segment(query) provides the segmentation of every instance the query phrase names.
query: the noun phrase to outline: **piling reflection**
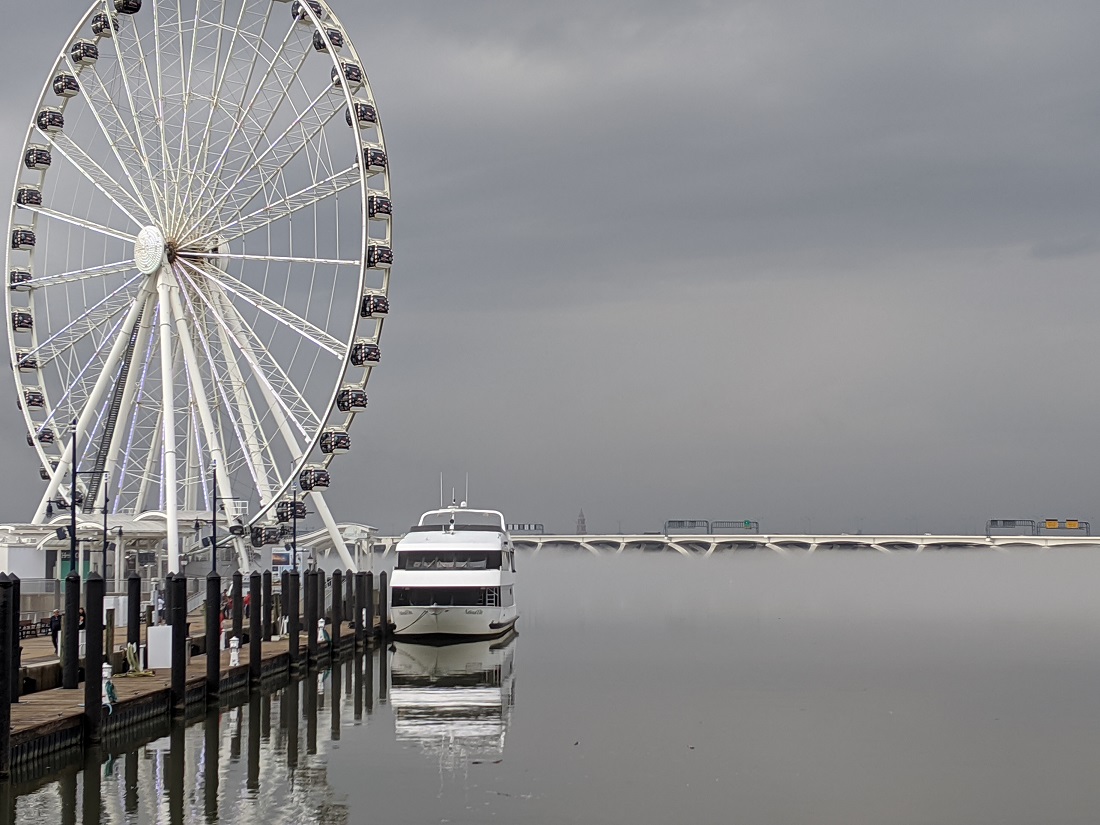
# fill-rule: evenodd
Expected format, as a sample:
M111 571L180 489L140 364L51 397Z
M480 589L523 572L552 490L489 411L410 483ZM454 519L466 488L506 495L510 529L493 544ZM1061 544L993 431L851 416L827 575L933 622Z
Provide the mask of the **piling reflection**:
M375 660L369 655L334 664L332 671L312 673L273 692L255 691L242 706L208 708L200 717L145 728L139 737L111 742L77 754L53 773L0 786L0 825L12 822L41 823L170 823L263 822L267 825L349 822L348 805L328 781L333 748L353 723L344 705L371 706Z
M514 635L507 639L436 646L395 642L390 669L390 703L394 710L396 738L437 756L443 765L450 768L462 768L471 758L502 755L515 700L514 658L517 639Z

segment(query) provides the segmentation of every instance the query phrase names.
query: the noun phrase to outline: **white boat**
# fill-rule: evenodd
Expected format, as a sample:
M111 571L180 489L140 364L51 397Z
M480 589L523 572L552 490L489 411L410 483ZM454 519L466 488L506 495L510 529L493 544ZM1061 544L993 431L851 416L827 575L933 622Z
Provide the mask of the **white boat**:
M470 509L463 503L425 513L395 547L396 559L390 585L389 606L394 635L401 638L490 638L504 635L514 629L518 616L515 595L516 571L514 547L502 514L493 510Z

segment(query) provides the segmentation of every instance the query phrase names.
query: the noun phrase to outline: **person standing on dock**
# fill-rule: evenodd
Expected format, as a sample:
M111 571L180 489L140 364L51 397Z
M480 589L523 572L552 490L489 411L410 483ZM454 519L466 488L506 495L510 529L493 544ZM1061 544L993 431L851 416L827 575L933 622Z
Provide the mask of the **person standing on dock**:
M49 627L53 648L56 654L60 657L60 652L58 646L59 635L61 630L62 622L60 610L55 608L49 620Z

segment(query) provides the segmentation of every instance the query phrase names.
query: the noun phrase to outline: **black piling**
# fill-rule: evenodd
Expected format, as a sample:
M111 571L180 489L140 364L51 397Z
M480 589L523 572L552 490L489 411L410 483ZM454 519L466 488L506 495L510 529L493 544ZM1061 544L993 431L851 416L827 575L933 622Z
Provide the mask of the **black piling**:
M331 700L330 721L330 741L340 741L341 729L342 678L342 668L337 664L330 669L331 679L329 696Z
M135 749L125 754L124 779L124 810L130 817L130 821L137 821L134 817L138 810L139 798L139 752Z
M261 734L262 698L259 692L255 691L251 694L248 712L248 733L246 789L254 794L259 791L260 783L261 753Z
M353 692L353 719L357 722L361 721L363 708L363 669L365 664L369 667L369 657L364 655L359 654L352 658L353 672L352 680Z
M77 689L79 682L79 635L80 577L74 568L65 579L65 607L63 625L62 686L66 689Z
M378 691L379 703L384 705L388 703L389 674L388 661L388 656L389 650L386 644L379 645Z
M317 624L319 615L317 595L318 591L316 583L318 575L315 571L307 571L305 589L305 615L307 642L307 663L312 666L316 663L318 654L318 643Z
M140 644L141 604L141 579L137 572L131 572L127 578L127 644L134 646L135 651L139 650Z
M291 573L285 569L281 572L280 581L280 609L279 618L289 617L289 609L288 611L289 602L290 584L289 584Z
M170 748L166 758L164 789L161 793L161 798L166 794L168 798L168 825L183 825L184 815L189 789L186 785L186 764L188 757L185 748L185 727L182 721L173 724L169 735L170 741Z
M86 584L86 629L84 711L85 725L85 741L95 743L100 741L103 715L102 679L105 581L96 570L88 576Z
M306 754L313 755L317 753L318 692L318 683L319 675L311 672L302 683L304 692L303 700L306 723Z
M345 581L345 591L344 602L342 608L342 614L346 621L351 621L354 614L355 595L354 597L354 581L355 571L348 569L344 577Z
M374 583L374 578L373 573L368 571L365 575L365 603L366 625L365 631L369 640L374 638L374 618L376 614L375 604Z
M243 576L240 570L233 572L232 581L232 636L236 637L239 643L243 643L243 617L244 613L243 596Z
M261 592L262 578L258 571L253 571L249 578L249 598L250 602L249 617L249 667L250 679L253 685L257 685L261 682L262 664L262 645L263 634L261 623L263 613Z
M332 592L333 596L331 612L332 630L330 634L332 655L334 660L338 657L341 638L341 625L343 621L343 600L344 592L342 572L338 569L332 572Z
M221 576L212 569L206 576L205 628L206 668L206 699L208 704L216 703L219 697L220 685L221 645L220 640L221 611L220 607L221 591Z
M297 679L292 679L285 690L285 697L287 724L287 743L286 747L287 759L287 767L292 770L296 769L299 759L299 689L303 682Z
M270 641L272 633L273 597L273 584L271 570L265 570L262 575L262 611L261 615L262 623L262 641Z
M328 617L326 601L326 590L327 582L323 571L319 569L315 571L315 577L314 582L317 589L318 599L317 603L318 607L318 617L319 619Z
M173 600L175 597L175 590L173 584L176 574L170 572L165 576L164 586L165 620L168 624L172 623L174 614L172 608Z
M11 763L10 758L11 713L10 690L10 679L0 679L0 780L6 781L10 776ZM13 615L11 599L12 593L12 583L6 574L0 573L0 649L0 661L6 661L10 654L11 626Z
M380 617L381 635L382 640L385 641L390 638L389 615L388 580L388 575L386 571L382 571L379 576L379 588L378 605Z
M291 670L296 670L299 662L299 635L300 631L299 624L298 589L300 578L299 574L290 575L284 572L287 597L284 607L288 622L288 654Z
M172 663L171 682L172 711L174 715L183 716L186 709L186 671L187 649L186 602L186 579L182 576L174 576L169 583L169 591L171 595L171 634L172 644L171 659Z
M10 701L18 703L21 691L21 645L20 638L21 602L21 589L19 577L14 573L9 576L12 586L12 616L10 660Z
M204 814L208 823L217 822L219 814L220 757L221 741L221 715L218 707L209 707L204 720L204 763L203 767L204 783Z
M365 646L368 635L367 629L370 625L369 617L365 617L366 607L366 572L359 572L354 575L355 583L354 614L355 640L356 648L362 650Z
M102 776L103 752L100 746L93 744L85 747L83 768L82 787L82 819L84 823L101 823L104 819L104 812L102 790Z

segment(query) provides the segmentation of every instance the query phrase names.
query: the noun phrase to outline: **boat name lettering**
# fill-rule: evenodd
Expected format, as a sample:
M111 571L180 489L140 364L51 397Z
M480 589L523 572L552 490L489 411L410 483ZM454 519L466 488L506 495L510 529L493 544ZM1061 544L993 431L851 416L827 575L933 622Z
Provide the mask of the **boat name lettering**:
M479 609L468 609L464 612L468 615L479 615L483 614L483 610Z

